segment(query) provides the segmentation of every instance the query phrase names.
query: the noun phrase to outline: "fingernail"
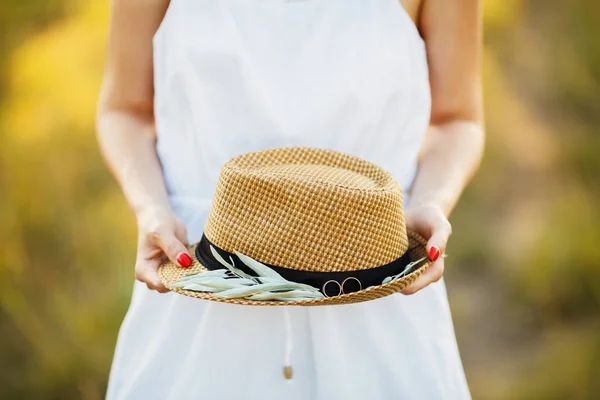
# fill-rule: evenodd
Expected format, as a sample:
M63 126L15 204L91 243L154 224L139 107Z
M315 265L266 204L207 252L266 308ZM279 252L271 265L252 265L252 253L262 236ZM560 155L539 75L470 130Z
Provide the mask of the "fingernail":
M192 261L191 257L186 253L183 252L179 254L176 259L180 266L183 267L188 267L191 265Z
M436 261L438 258L440 254L440 251L438 247L434 246L432 246L429 251L429 257L431 261Z

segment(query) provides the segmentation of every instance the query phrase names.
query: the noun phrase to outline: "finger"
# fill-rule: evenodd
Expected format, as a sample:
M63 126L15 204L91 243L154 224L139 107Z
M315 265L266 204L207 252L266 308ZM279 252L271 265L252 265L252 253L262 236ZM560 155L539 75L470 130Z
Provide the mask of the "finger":
M450 223L446 220L442 220L441 222L436 225L430 238L426 246L428 255L431 261L436 261L442 253L443 254L446 248L448 240L452 232Z
M186 227L183 223L179 223L176 228L175 235L179 241L187 247L188 246L187 231Z
M164 285L161 281L158 274L158 268L160 264L160 260L148 260L136 265L135 271L135 275L136 279L146 284L150 290L155 290L161 293L165 293L169 291Z
M153 290L158 292L159 293L163 294L164 293L168 293L170 290L163 286L156 286L146 283L146 287L147 286L149 290Z
M430 237L433 232L434 228L431 223L429 219L425 218L421 215L414 216L410 214L406 216L406 225L423 236L426 237Z
M175 234L174 232L168 231L161 231L158 235L154 235L157 244L172 262L181 267L189 267L192 263L192 259L187 248Z
M434 263L410 285L401 291L402 294L409 295L413 294L417 292L432 283L440 280L443 275L444 267L443 259L439 261Z

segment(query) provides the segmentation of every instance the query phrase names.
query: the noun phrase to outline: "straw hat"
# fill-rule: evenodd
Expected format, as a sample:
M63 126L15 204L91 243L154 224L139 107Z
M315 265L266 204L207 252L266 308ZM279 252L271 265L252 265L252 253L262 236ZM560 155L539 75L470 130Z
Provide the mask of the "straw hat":
M197 298L243 305L300 305L304 306L345 304L372 300L398 292L413 282L430 265L425 248L426 241L416 233L406 230L401 188L389 173L368 161L335 151L310 148L277 148L240 155L227 162L222 168L202 240L189 248L195 256L190 268L181 268L168 261L160 266L159 275L165 286L178 293Z

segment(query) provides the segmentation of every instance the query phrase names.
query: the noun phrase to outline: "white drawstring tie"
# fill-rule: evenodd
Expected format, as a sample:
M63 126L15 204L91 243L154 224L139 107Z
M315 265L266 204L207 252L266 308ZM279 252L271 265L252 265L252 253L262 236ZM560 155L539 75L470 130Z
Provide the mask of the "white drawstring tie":
M291 362L291 358L293 346L293 340L290 314L288 306L283 306L283 312L285 335L285 344L283 368L283 373L285 378L290 381L293 377L293 371Z

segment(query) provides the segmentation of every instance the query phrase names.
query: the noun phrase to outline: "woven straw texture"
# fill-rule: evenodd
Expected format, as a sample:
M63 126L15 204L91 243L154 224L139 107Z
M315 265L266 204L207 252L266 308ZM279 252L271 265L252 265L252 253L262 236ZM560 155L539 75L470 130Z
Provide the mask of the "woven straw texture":
M279 148L244 154L234 158L223 165L204 233L211 242L229 252L238 251L263 263L307 271L333 272L372 268L386 264L398 258L406 252L408 243L403 212L402 190L391 175L381 168L360 158L333 151L309 148Z
M216 297L212 293L198 292L180 289L172 290L178 293L195 298L242 305L261 306L317 306L349 304L373 300L399 292L416 280L432 264L427 260L418 269L404 277L392 282L383 285L371 287L360 291L322 299L297 301L260 301L248 300L243 298L227 299ZM179 268L169 261L162 265L159 271L160 280L167 286L174 283L186 275L207 271L194 256L193 264L187 268ZM411 262L426 257L426 240L416 233L408 231L410 243L409 251ZM191 254L195 254L195 244L189 248Z
M404 221L402 191L398 184L388 172L366 160L334 151L310 148L278 148L244 154L231 159L222 168L204 233L213 244L229 252L238 251L260 262L298 270L318 272L338 272L368 269L388 264L405 254L410 245ZM424 266L407 277L385 285L331 298L298 302L254 301L239 299L219 299L211 294L177 290L181 293L194 297L239 304L265 305L294 304L302 305L339 304L370 300L397 292L413 281L428 266ZM168 286L183 276L205 270L196 260L191 268L181 269L167 262L160 270L161 279ZM412 232L410 236L412 261L425 256L424 240Z

